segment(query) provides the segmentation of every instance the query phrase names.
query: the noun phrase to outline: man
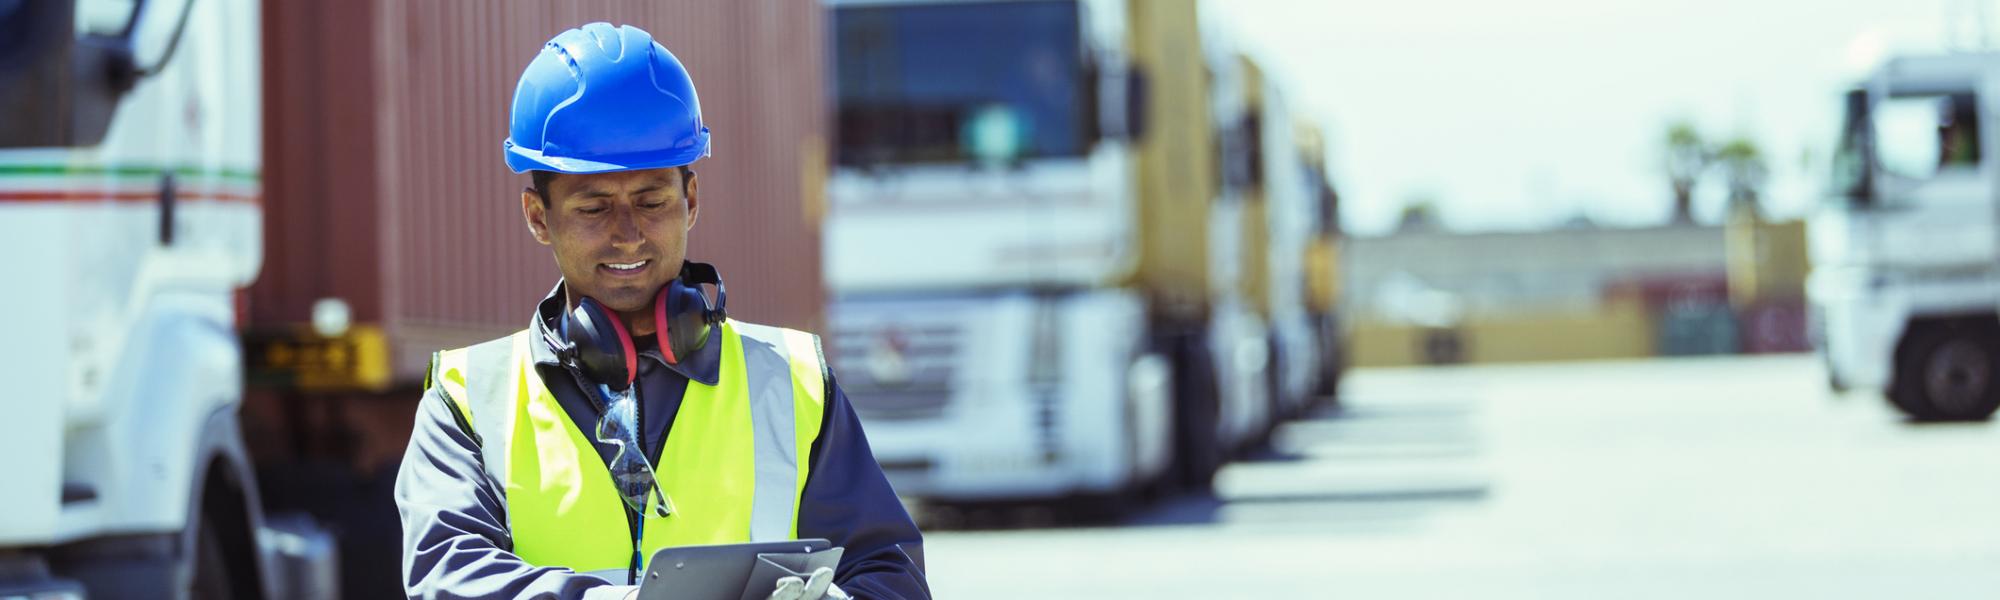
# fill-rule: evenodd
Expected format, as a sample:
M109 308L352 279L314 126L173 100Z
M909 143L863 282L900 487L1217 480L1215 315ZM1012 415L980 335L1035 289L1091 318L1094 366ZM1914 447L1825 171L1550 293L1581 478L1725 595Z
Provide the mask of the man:
M436 355L395 491L404 527L404 586L412 598L628 598L653 551L670 546L824 538L845 549L838 568L782 579L770 598L921 598L930 595L922 569L921 536L876 464L852 408L824 366L816 337L728 320L713 267L685 261L687 237L698 217L698 179L690 165L709 154L693 83L678 60L642 29L595 23L557 35L526 69L516 90L505 156L511 170L533 176L519 201L533 239L551 248L563 280L540 303L527 328L513 336ZM622 341L623 370L579 359L608 338L614 353ZM719 295L708 299L699 284L710 278ZM572 315L601 315L594 330Z
M1939 168L1958 166L1978 167L1979 159L1978 113L1971 95L1948 95L1939 100Z

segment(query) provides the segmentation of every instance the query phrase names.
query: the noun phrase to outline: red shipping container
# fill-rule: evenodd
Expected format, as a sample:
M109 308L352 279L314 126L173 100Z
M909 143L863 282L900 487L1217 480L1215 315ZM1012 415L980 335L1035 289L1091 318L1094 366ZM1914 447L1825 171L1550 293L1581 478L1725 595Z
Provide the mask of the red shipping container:
M392 382L398 388L419 382L430 351L496 337L526 325L533 304L558 278L550 253L530 238L519 211L519 193L529 179L508 172L500 155L513 89L521 71L549 38L566 29L599 20L644 27L681 59L693 75L714 141L714 156L699 163L703 209L689 245L691 258L717 264L729 284L732 317L811 330L820 327L824 302L818 221L824 166L823 12L818 2L741 0L454 3L397 0L350 2L264 2L265 268L250 294L250 327L266 332L297 331L320 298L338 298L350 305L354 322L385 331Z
M1652 313L1657 314L1677 307L1686 308L1726 304L1728 300L1726 276L1719 270L1713 273L1654 274L1627 278L1611 282L1604 287L1603 295L1609 300L1626 299L1637 299Z

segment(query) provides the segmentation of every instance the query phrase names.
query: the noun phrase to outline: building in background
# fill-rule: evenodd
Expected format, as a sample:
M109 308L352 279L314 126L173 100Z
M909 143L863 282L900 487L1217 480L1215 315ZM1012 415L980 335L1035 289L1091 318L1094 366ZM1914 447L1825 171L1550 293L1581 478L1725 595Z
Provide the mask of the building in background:
M1457 233L1425 229L1347 240L1345 256L1348 318L1354 323L1354 362L1359 365L1532 361L1806 350L1804 305L1805 248L1802 222L1759 222L1745 212L1722 226L1673 225L1645 228L1580 227L1528 232Z

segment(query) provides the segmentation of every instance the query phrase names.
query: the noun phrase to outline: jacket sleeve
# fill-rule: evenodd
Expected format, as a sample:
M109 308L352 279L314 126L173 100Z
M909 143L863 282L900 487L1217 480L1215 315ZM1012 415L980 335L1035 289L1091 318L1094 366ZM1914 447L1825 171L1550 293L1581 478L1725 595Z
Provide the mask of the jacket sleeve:
M802 495L797 530L800 538L824 538L845 549L834 580L841 589L856 598L911 599L931 597L924 571L921 534L895 493L872 454L858 418L848 400L829 374L827 381L828 390L822 426L812 452L812 465Z
M425 391L418 408L412 435L393 490L403 525L403 585L409 598L530 598L545 599L622 598L632 589L558 567L535 567L511 553L511 539L505 515L504 492L481 466L478 444L462 426L448 396L435 385Z

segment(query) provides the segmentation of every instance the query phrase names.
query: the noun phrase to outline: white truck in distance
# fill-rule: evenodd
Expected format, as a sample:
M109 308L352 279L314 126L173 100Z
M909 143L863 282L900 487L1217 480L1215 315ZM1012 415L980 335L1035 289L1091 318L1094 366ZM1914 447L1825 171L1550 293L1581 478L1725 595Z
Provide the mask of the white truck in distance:
M830 353L842 386L865 420L876 456L901 494L940 502L1117 497L1168 479L1204 486L1226 455L1209 337L1206 236L1214 166L1193 1L1130 0L862 1L830 1L837 131L824 237L825 276L832 293ZM1169 61L1182 68L1142 69Z
M2000 54L1954 54L1890 58L1847 96L1845 128L1833 166L1834 194L1809 222L1809 243L1814 266L1807 286L1821 348L1833 387L1882 390L1897 408L1917 420L1977 420L1989 418L2000 405L2000 271L2000 160L1993 151L2000 146L1994 115L2000 114Z

